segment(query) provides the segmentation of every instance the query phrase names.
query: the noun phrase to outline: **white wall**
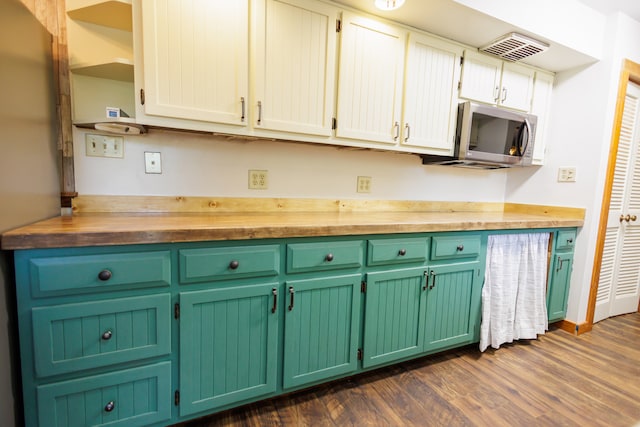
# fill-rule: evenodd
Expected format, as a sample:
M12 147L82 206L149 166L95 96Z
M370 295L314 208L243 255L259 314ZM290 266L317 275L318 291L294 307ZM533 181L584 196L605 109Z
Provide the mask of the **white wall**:
M370 199L503 202L507 174L502 171L466 170L441 166L424 166L418 156L307 144L258 140L250 141L207 135L153 130L147 135L125 137L125 159L85 157L84 134L97 132L76 129L74 133L76 188L80 195L161 195L239 197L277 197L331 199ZM269 190L248 190L248 173L249 169L268 169ZM144 174L144 150L161 152L163 174L159 175ZM356 193L357 176L372 176L372 191L368 194Z
M554 90L545 167L537 171L523 170L511 171L508 178L505 200L511 202L558 204L568 206L586 207L587 211L584 226L578 235L569 299L567 318L578 323L585 322L603 192L620 71L624 57L640 63L640 24L625 15L614 14L608 17L603 60L596 64L582 69L565 71L557 75ZM577 183L557 183L557 169L562 166L572 166L577 168Z

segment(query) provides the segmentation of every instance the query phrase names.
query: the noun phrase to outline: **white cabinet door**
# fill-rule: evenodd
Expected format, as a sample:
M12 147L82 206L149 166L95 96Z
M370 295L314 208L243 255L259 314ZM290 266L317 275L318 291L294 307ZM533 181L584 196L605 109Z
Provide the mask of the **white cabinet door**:
M404 111L401 140L401 145L424 148L429 154L453 155L454 143L457 109L457 87L460 75L460 60L462 48L438 39L414 33L409 36L404 97Z
M248 0L143 0L142 5L144 68L145 114L239 125L246 125L246 114L248 90L248 41L249 27Z
M533 163L541 165L544 161L546 142L547 127L553 87L554 78L553 74L536 71L533 95L531 109L531 113L537 116L537 125L535 139L535 143L533 155Z
M464 51L464 61L462 69L461 85L459 95L462 98L490 104L496 104L499 99L500 91L500 84L502 64L501 60L488 56L479 54L472 51Z
M533 87L535 71L519 64L504 62L496 58L471 51L465 51L460 91L459 96L463 98L489 104L498 105L523 111L530 111L533 92Z
M328 4L303 0L262 0L257 2L254 59L255 94L252 98L252 123L256 128L327 136L331 136L335 89L336 21L339 16L339 10Z
M523 111L530 111L533 92L535 70L515 63L504 62L503 66L499 104L502 106Z
M397 145L400 137L400 130L404 53L406 34L405 30L346 12L343 13L338 91L336 136Z

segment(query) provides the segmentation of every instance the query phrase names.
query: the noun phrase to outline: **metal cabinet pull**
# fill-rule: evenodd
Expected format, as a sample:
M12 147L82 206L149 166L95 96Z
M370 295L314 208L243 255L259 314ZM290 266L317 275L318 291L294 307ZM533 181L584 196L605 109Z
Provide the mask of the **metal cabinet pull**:
M114 401L109 401L105 406L104 408L105 412L111 412L114 410L115 406L115 405Z
M494 100L496 103L499 99L500 90L499 86L496 86L494 90Z
M558 257L558 265L556 269L556 272L560 271L562 269L563 265L563 261L561 257L559 255Z
M507 88L503 88L502 90L503 96L501 100L501 102L504 102L507 98Z
M106 341L111 339L113 334L111 330L106 330L101 336L102 340L104 340Z
M398 255L401 256L405 256L407 252L406 249L403 248L399 250Z
M241 121L244 122L245 120L245 98L243 97L241 97Z
M424 278L425 278L424 282L424 286L422 288L423 291L427 290L428 286L429 277L428 275L428 271L424 271Z
M394 125L395 133L393 140L396 141L398 140L400 131L400 127L399 122L396 121Z
M103 281L107 281L108 280L112 277L112 273L110 270L106 269L105 269L101 271L100 271L98 275L99 280Z
M257 124L259 125L261 124L262 116L262 105L261 101L258 101L257 103L258 111Z
M456 248L456 251L461 252L464 250L464 246L463 244L459 244Z
M275 288L272 289L273 301L273 305L271 311L271 313L276 313L277 307L277 289Z
M289 287L290 301L288 308L289 311L293 311L292 310L294 306L294 294L295 292L293 287Z
M410 136L410 126L407 122L405 125L405 131L406 137L405 135L404 141L407 142L409 140Z
M436 283L436 273L432 270L431 269L430 274L432 278L432 283L430 287L429 286L429 290L431 290L435 287Z
M232 260L229 265L229 269L234 270L236 270L239 266L239 261L235 260Z
M325 261L328 262L329 262L333 261L334 257L335 256L331 253L328 253L325 257Z

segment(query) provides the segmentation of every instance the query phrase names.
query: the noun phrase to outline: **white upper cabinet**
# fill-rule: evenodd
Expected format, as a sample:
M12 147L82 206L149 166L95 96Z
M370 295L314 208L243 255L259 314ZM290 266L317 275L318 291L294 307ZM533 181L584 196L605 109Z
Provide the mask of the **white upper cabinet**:
M529 111L531 107L535 70L515 63L504 62L496 58L467 50L464 54L464 62L459 97L488 104L492 104L523 111Z
M401 145L422 148L425 153L447 155L453 154L457 109L457 98L456 94L460 73L460 58L462 54L462 47L431 37L411 32L409 38L404 97L404 110L401 140Z
M315 1L301 0L261 0L256 2L253 61L254 94L252 98L252 125L256 128L331 137L334 103L336 47L336 25L340 10L330 5Z
M536 71L533 99L532 102L531 113L537 116L537 124L533 157L533 164L542 164L544 160L546 144L547 126L549 115L554 78L554 74Z
M402 91L406 30L347 12L343 12L338 90L336 137L351 138L380 143L396 144L400 141Z
M145 0L140 2L142 6L142 39L144 63L144 114L246 126L248 105L249 13L249 0Z

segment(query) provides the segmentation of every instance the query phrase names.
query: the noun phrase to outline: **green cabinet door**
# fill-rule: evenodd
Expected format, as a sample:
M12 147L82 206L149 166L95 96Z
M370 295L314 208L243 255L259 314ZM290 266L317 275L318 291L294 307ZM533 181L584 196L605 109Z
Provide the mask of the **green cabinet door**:
M265 284L232 288L186 292L180 293L180 387L181 395L180 412L181 416L209 410L247 399L268 394L276 390L277 366L277 346L278 312L275 299L279 287L278 283Z
M549 322L553 322L563 320L566 315L567 301L571 274L573 262L573 252L566 253L556 253L550 275L549 285L547 295L547 309Z
M356 274L288 281L285 287L285 309L283 385L285 389L349 373L357 370L357 357L360 311L360 293L361 274Z
M478 262L471 262L436 266L430 267L427 290L426 317L424 343L424 352L431 352L472 342L478 338L481 303L480 299L482 282Z
M363 367L367 368L420 353L423 346L424 333L420 325L424 325L426 296L425 283L426 267L418 267L391 271L371 273L367 274L367 287L365 297L364 338L363 351Z

